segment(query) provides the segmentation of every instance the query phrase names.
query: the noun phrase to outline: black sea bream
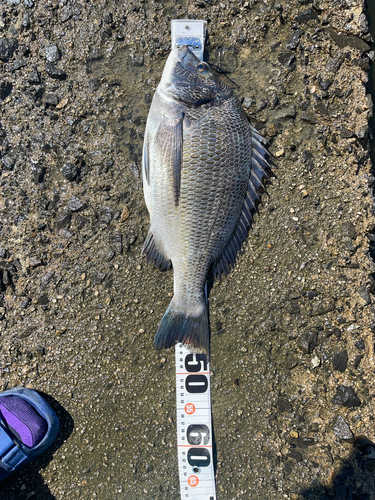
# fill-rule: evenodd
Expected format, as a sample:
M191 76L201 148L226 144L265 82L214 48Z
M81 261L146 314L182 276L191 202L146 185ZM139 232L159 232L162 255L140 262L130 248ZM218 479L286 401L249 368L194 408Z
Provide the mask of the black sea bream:
M155 93L149 113L145 132L142 167L142 178L145 200L150 216L150 228L142 252L162 270L174 269L174 296L159 326L154 342L156 349L167 348L178 342L188 344L197 352L209 352L209 322L205 286L211 271L214 277L228 272L247 235L259 199L258 192L270 171L270 163L264 140L250 124L239 100L228 86L220 80L207 63L201 61L186 47L173 49L167 60L161 81Z

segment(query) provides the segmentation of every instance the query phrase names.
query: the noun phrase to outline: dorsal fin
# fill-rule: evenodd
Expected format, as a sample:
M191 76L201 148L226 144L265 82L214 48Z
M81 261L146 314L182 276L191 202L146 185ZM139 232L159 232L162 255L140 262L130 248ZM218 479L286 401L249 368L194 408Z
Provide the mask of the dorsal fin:
M264 188L264 181L269 178L272 173L271 170L272 161L266 147L266 142L251 124L250 126L252 145L252 159L249 180L246 195L243 204L243 208L235 229L227 244L224 248L217 262L213 263L213 277L219 276L221 278L222 273L228 274L231 266L235 265L237 251L242 251L242 245L252 224L254 212L257 212L257 207L260 202L259 190Z
M143 246L141 254L146 256L147 262L154 262L155 266L162 271L167 271L172 269L172 264L171 260L166 259L164 255L156 245L153 235L151 231L149 231Z

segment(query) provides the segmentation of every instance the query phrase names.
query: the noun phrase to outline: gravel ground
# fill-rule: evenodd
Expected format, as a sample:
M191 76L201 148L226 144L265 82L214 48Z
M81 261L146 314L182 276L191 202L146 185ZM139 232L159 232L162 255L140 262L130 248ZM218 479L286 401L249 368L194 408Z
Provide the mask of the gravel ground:
M372 56L363 0L222 1L202 0L113 2L90 0L0 0L0 387L28 386L46 394L61 419L62 431L51 451L1 485L2 500L42 499L177 500L179 496L175 425L174 352L153 350L152 339L173 292L173 273L160 273L139 256L149 223L139 177L143 135L148 109L170 47L170 20L177 17L209 20L208 56L240 97L252 123L270 141L270 149L279 159L279 166L235 270L212 289L210 297L213 425L215 430L218 500L375 499L374 356L373 282L375 243L371 165L369 157L368 121L373 112L371 98L365 93Z

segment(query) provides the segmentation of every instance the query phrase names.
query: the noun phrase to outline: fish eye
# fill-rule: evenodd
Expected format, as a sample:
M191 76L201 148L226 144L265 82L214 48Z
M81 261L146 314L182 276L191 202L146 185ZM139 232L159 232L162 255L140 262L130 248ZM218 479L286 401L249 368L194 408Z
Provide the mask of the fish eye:
M208 71L208 66L205 62L201 62L196 66L198 67L196 67L199 72L204 73Z

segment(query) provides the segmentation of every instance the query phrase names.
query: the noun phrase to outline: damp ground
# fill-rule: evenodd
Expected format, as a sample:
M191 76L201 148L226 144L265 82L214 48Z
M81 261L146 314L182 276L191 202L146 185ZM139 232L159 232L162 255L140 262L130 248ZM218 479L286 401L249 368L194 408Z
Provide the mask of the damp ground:
M63 429L52 450L2 485L1 498L175 500L179 498L177 458L173 351L155 352L151 341L173 293L173 275L147 266L140 253L149 222L139 179L143 136L149 106L170 49L170 20L176 18L208 19L207 57L241 99L251 121L266 138L279 164L234 272L214 285L210 295L212 398L218 500L374 498L375 442L373 395L374 360L372 250L375 240L368 122L373 108L365 86L373 53L362 1L291 1L177 2L42 2L0 2L0 123L0 343L1 387L28 386L44 393L59 414Z

